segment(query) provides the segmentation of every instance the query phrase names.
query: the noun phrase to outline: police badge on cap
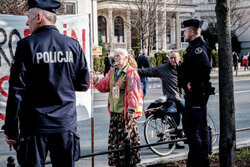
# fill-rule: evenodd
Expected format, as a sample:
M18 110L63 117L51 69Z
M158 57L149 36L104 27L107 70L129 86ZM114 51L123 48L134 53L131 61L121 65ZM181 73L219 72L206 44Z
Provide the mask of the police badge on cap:
M187 20L183 21L184 28L192 26L192 27L201 28L203 24L204 21L202 21L195 19L189 19L191 20Z
M58 9L61 5L61 3L59 1L55 0L28 0L28 7L29 9L37 7L38 8L54 13L56 13L56 9Z

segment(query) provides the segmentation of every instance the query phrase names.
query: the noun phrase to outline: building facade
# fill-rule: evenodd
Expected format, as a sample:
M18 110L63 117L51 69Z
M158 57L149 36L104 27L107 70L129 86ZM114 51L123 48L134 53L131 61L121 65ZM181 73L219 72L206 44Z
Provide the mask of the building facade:
M68 13L76 14L91 13L92 17L92 26L93 46L98 45L98 33L101 37L106 46L106 49L112 51L116 48L123 48L129 50L139 46L135 46L134 31L132 27L133 21L133 16L132 12L138 10L138 5L133 5L130 0L66 0L65 9ZM211 18L216 19L215 10L216 0L148 0L143 2L159 2L155 12L158 17L158 13L162 13L162 15L169 17L169 13L171 13L170 19L163 19L155 18L155 34L153 51L166 51L176 49L184 50L188 45L184 38L184 29L182 24L183 20L194 18L205 20L203 29L206 29L211 20ZM242 53L250 52L250 29L246 29L250 26L246 24L246 25L240 28L236 33L240 42L242 42ZM247 11L245 19L250 19L250 4L249 0L240 0L240 5L236 6L240 9L242 8ZM168 29L164 29L164 25L167 25ZM130 2L130 8L127 7ZM148 46L142 46L146 48Z
M133 30L131 27L133 16L131 16L132 10L139 10L138 5L128 4L131 3L129 0L99 0L97 3L98 27L98 31L102 38L103 42L105 42L108 49L112 51L116 48L134 49L135 46L133 44L135 39L133 37ZM156 25L155 28L155 41L154 51L166 51L172 49L185 49L187 45L184 39L184 33L182 25L181 26L182 21L188 18L193 18L195 15L195 6L192 0L185 0L180 3L179 0L162 0L157 7L158 10L155 10L157 17L159 12L168 17L172 18L161 19L155 18ZM164 25L168 25L168 29L163 29ZM171 16L167 15L171 12ZM146 11L147 6L144 6ZM163 31L163 34L158 32ZM155 6L150 6L153 8Z

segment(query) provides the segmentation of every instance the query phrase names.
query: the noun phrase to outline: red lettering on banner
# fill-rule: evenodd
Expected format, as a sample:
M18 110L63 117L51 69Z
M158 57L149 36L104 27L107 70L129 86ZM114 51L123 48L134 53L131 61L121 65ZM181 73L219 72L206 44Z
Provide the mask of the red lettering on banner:
M85 54L85 52L86 46L85 48L86 40L86 30L84 29L82 29L82 46L84 54ZM78 41L78 40L75 30L71 30L71 38L72 38ZM63 35L67 36L67 31L65 30L63 30ZM67 24L63 24L63 29L66 29L67 28Z
M0 115L0 119L4 120L5 122L5 115L4 117L1 113Z
M86 41L85 37L86 39L85 30L84 28L82 31L82 46L84 54L85 54L85 41L86 43L85 39Z
M71 38L72 38L78 41L78 39L74 30L71 30Z
M63 35L67 36L67 31L65 30L63 30ZM63 24L63 28L67 28L67 24Z
M9 76L5 76L1 78L0 79L0 92L3 96L8 97L8 93L5 92L2 88L2 83L5 81L9 80Z
M31 33L30 34L30 29L24 29L24 37L26 37L30 35Z

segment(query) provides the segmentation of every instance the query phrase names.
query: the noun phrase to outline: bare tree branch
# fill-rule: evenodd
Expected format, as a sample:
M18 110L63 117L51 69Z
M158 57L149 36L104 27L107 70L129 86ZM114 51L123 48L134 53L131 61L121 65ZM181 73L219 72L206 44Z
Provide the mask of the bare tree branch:
M20 15L24 15L27 11L28 10L27 5L28 0L0 0L0 5L1 3L0 9L0 13L3 14Z
M248 15L248 10L242 5L242 1L240 0L230 0L230 4L231 12L230 14L231 24L232 37L235 35L240 36L246 31L247 31L250 25L250 23L246 16ZM217 20L215 16L215 11L210 11L212 12L208 12L208 14L204 17L206 17L209 23L213 23L213 25L215 25L217 24Z
M171 21L176 9L182 4L182 0L177 3L175 2L177 1L154 0L125 0L125 9L130 12L131 18L131 22L125 22L125 26L130 27L131 27L132 31L132 38L135 39L140 39L141 47L141 49L146 47L148 44L148 48L152 49L161 39L161 37L170 31L170 19ZM169 5L172 9L171 11L167 11ZM159 22L157 23L156 21L158 18ZM158 31L156 31L157 26L158 27Z
M25 15L27 13L28 9L28 0L0 0L0 14L4 14L17 15ZM65 0L59 0L62 4L62 6L58 9L57 13L62 14L66 13L65 12L64 8Z

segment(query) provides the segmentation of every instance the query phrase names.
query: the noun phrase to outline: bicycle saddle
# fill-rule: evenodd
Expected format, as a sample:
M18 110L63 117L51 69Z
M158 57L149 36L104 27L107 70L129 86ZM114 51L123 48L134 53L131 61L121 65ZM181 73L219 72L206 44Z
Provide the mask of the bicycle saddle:
M158 103L165 103L167 100L167 96L163 96L158 98L153 102Z

